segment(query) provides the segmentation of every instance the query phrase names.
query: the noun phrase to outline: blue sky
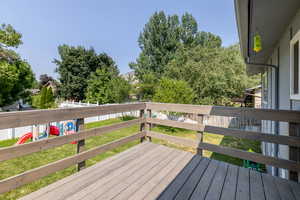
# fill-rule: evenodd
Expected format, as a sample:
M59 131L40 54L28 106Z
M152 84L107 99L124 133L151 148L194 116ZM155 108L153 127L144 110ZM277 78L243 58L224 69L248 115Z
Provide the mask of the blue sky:
M52 62L54 58L58 58L57 46L61 44L76 45L82 45L86 47L93 46L98 53L105 52L112 56L119 68L121 73L130 71L128 63L135 60L140 51L137 41L139 34L151 15L156 11L162 10L169 14L176 14L181 15L186 12L190 13L195 17L198 22L200 30L209 31L222 37L224 47L238 42L238 39L234 14L234 9L233 0L146 0L111 0L107 1L93 0L32 0L28 1L20 0L1 1L1 6L0 23L12 24L16 30L22 33L24 44L17 49L21 56L30 63L38 79L39 74L47 73L57 78L57 74L54 71L56 66Z

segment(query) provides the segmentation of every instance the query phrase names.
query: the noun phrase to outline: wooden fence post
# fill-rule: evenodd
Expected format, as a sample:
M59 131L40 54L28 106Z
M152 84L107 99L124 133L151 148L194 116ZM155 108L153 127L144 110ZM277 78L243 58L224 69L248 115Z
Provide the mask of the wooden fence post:
M145 131L146 129L146 131L150 131L151 129L151 123L146 123ZM150 109L148 109L147 112L147 117L150 118L151 118L152 113ZM152 140L151 136L147 136L150 142L152 141Z
M80 118L76 120L76 131L78 132L84 130L84 118ZM77 141L77 154L83 152L85 149L85 141L84 139L82 140ZM77 164L77 171L79 171L85 168L86 163L84 162L86 161L82 161Z
M203 142L203 131L197 131L197 137L198 141L197 154L201 156L203 156L203 150L199 148L199 144ZM204 117L204 116L199 114L198 113L197 118L198 125L203 125Z
M141 123L140 126L140 132L146 131L145 130L145 123ZM143 119L144 119L144 111L145 113L144 109L142 110L140 110L140 118ZM142 137L141 140L142 143L145 139L145 137Z

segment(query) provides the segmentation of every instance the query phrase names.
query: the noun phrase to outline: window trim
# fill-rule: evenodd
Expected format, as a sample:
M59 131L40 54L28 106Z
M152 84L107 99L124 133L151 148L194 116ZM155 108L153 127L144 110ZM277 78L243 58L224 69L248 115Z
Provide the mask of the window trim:
M290 42L290 99L295 100L300 100L300 29L294 36ZM298 94L294 94L294 45L298 42L298 78Z

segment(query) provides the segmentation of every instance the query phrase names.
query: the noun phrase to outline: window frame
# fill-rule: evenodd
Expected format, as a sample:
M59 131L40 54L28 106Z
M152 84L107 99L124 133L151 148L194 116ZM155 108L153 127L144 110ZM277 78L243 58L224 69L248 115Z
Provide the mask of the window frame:
M295 34L290 42L290 99L295 100L300 100L300 30L296 33L298 34ZM298 92L296 95L294 92L294 46L298 41Z

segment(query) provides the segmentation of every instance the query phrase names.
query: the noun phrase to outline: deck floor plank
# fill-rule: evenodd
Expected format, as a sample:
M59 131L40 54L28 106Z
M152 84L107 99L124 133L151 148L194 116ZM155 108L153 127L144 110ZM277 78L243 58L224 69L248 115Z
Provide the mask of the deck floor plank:
M272 176L266 174L262 174L262 177L264 188L266 200L281 200L279 193L277 189L277 187L274 180Z
M161 199L172 200L237 200L300 200L300 184L247 169L222 162L202 157L183 151L156 144L145 142L83 170L75 174L65 178L22 198L24 200L35 200L39 199L46 200L80 200L78 199L93 200L97 199L106 200L157 200Z
M147 165L153 159L160 155L162 151L163 147L158 147L149 153L145 153L141 158L137 159L133 162L125 164L120 168L116 170L111 174L110 175L96 181L92 184L82 190L79 191L75 193L67 198L68 200L83 199L88 198L88 196L94 196L96 192L95 191L99 192L97 193L103 192L115 185L114 181L116 181L118 177L119 178L124 178L131 175L131 174L140 169L144 166L142 165Z
M180 151L178 151L174 150L171 154L169 154L167 158L166 158L156 165L151 169L143 174L142 175L138 180L133 183L129 185L127 185L126 189L125 189L112 199L116 200L129 199L130 196L135 192L140 189L141 186L145 184L154 176L161 171L163 171L164 167L165 167L173 160L180 155Z
M146 142L139 145L133 147L128 150L106 159L105 160L85 169L80 172L81 173L76 173L72 175L53 183L48 186L41 189L21 198L21 200L27 200L42 199L41 195L42 196L46 194L51 193L57 189L59 189L63 188L68 185L74 184L77 185L81 183L83 178L92 174L97 174L99 170L106 173L106 170L112 171L114 165L122 165L123 162L129 162L134 160L138 157L142 155L146 152L154 150L154 149L158 147L153 144Z
M233 165L229 165L227 174L223 188L222 194L220 200L233 200L235 199L236 191L237 182L238 172L238 166Z
M194 156L192 160L188 163L180 173L171 183L161 194L157 199L158 200L166 200L173 199L176 195L179 190L190 176L195 168L197 167L200 162L202 158L199 156Z
M157 198L165 189L176 177L192 159L193 157L193 155L191 154L187 154L184 158L174 169L163 177L163 178L155 187L150 190L149 191L144 198L144 200L152 200L157 199Z
M239 169L238 178L237 188L236 195L236 200L250 200L250 179L249 174L250 176L250 170L245 168L240 167Z
M220 199L223 187L226 177L228 169L228 164L223 162L221 162L218 168L213 180L211 184L208 192L205 199L208 200L218 200Z
M210 160L206 158L203 158L197 167L193 172L189 178L183 186L178 192L177 197L176 195L175 200L184 200L189 199L189 198L193 192L199 181L206 170Z
M111 187L107 190L103 192L99 192L99 188L93 194L95 197L95 199L111 199L117 195L122 191L128 187L130 185L137 181L146 173L161 162L165 160L170 156L173 151L173 149L168 149L166 148L161 151L152 162L149 162L146 166L139 168L141 169L136 170L131 174L130 175L125 177L126 178L120 177L113 180L112 179L113 187Z
M112 173L113 173L121 168L126 164L133 162L136 162L136 160L141 159L145 156L145 153L151 155L152 152L157 151L159 152L155 146L149 145L149 147L142 148L138 151L129 152L128 154L130 155L127 159L123 160L114 162L107 168L98 167L90 173L79 176L78 179L79 181L74 180L52 190L45 194L40 196L39 198L44 199L50 199L63 200L67 198L78 191L82 190L100 179L100 180L105 177L110 177Z
M205 197L208 191L212 181L219 166L220 162L215 160L211 160L207 169L205 173L200 180L192 195L190 199L193 200L205 199Z
M251 200L265 200L265 196L263 186L262 180L261 173L251 170L250 171L250 196Z
M275 183L279 192L281 199L285 199L296 200L296 199L293 193L292 188L288 182L288 181L285 180L280 178L274 177Z

